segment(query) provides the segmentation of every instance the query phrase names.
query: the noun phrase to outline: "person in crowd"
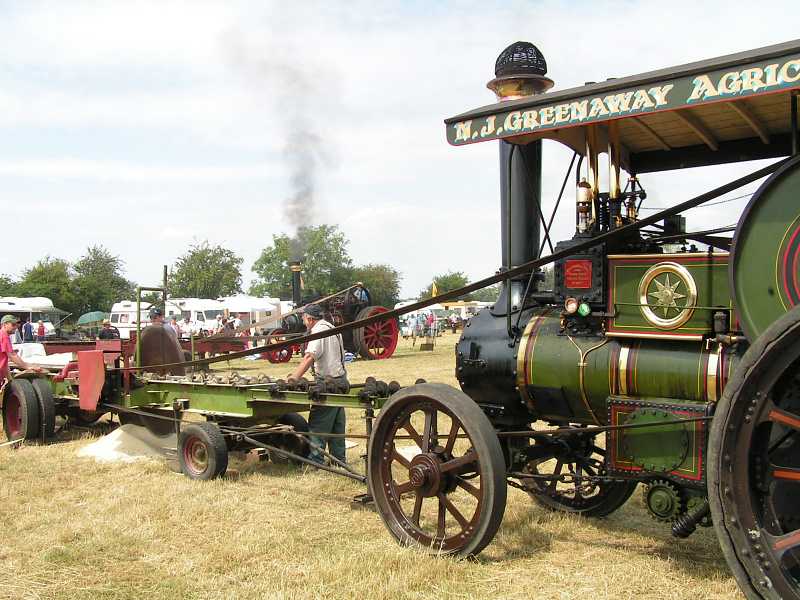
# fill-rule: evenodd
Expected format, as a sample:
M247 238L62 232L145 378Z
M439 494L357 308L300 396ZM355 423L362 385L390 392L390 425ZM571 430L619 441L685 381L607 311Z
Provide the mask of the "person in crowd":
M172 328L175 333L177 338L180 339L182 333L181 328L175 316L171 316L168 326Z
M103 319L102 323L102 327L98 335L98 339L103 340L115 339L119 339L120 335L119 331L116 327L112 326L109 319Z
M342 336L338 334L307 342L304 356L295 371L289 375L290 379L298 380L311 368L318 385L332 379L338 389L342 393L349 389L344 359L344 349ZM310 410L309 419L310 440L312 444L310 459L320 463L325 462L319 449L327 448L332 456L342 462L346 462L346 449L344 436L346 421L344 409L339 407L313 405ZM334 326L323 318L322 308L316 304L309 304L302 309L303 322L310 334L332 329ZM327 438L313 435L313 433L336 434L343 436Z
M33 325L29 318L25 318L22 328L22 336L23 342L34 342Z
M45 340L46 331L43 320L39 320L37 324L36 337L36 342L44 342Z
M23 360L15 353L11 340L11 336L18 328L18 319L12 315L4 315L0 321L0 391L4 387L6 383L10 378L9 363L12 363L22 370L32 370L38 372L43 372L42 368L31 365Z
M186 339L190 338L195 329L191 323L190 314L186 313L183 320L180 324L181 337Z

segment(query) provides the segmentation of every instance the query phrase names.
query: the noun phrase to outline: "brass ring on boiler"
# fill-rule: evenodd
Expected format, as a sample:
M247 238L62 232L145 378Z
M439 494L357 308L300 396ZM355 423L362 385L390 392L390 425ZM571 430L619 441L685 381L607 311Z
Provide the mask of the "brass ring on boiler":
M694 279L688 270L682 265L672 262L661 262L653 266L645 273L640 282L638 291L641 311L645 319L651 324L660 329L675 329L686 323L692 316L697 300L697 289ZM657 292L649 292L651 283L659 276L667 274L663 281L656 281L662 288ZM676 285L672 286L669 278L670 274L677 277ZM684 304L678 305L675 298L670 297L673 293L683 297L677 298ZM678 314L670 318L666 317L671 310L677 310ZM659 292L665 292L665 298L652 298ZM655 311L664 310L665 316L659 316Z

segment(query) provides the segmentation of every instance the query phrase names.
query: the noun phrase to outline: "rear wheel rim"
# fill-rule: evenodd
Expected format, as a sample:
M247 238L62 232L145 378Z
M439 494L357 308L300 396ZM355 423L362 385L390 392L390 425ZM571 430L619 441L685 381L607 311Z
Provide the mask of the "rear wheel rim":
M4 404L4 424L6 433L9 440L18 439L22 434L22 417L21 404L19 399L15 394L11 393L6 398Z
M184 462L188 471L193 475L197 476L201 475L207 471L209 467L209 454L207 446L199 437L191 436L185 441L183 452Z

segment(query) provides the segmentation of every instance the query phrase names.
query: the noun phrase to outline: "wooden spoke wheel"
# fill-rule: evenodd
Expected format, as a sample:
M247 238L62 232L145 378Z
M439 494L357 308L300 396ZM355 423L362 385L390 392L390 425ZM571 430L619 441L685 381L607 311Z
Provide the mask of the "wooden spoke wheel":
M489 420L478 406L462 392L444 384L419 384L397 392L384 407L376 421L369 447L368 477L371 491L384 524L400 543L414 545L435 553L467 556L478 554L493 538L503 517L506 501L505 463L499 440Z
M199 480L207 480L216 478L225 473L228 463L228 450L226 442L219 428L215 423L203 422L190 424L179 434L178 449L179 461L182 472L189 478Z
M800 599L800 443L800 306L780 318L759 337L746 353L727 386L716 409L709 442L709 496L714 524L725 556L740 586L748 598L795 600Z
M384 321L377 321L353 331L353 337L356 349L361 356L366 359L384 359L392 356L397 347L399 332L397 318L391 318ZM355 320L360 320L371 316L388 312L387 308L380 306L368 306L357 313Z
M10 382L5 393L3 404L3 426L5 434L8 440L33 440L39 436L41 423L38 398L30 381L23 379L15 379Z
M264 354L267 360L273 364L289 362L293 355L295 346L285 346L278 349L265 352ZM271 331L269 335L274 336L270 338L270 343L286 340L285 339L286 330L278 328Z
M544 507L557 512L564 512L591 517L602 517L612 513L622 506L634 492L637 486L637 481L610 482L599 479L606 476L605 461L606 449L598 445L597 434L593 435L587 433L565 436L562 444L558 445L552 457L537 459L529 462L525 469L530 475L563 476L563 480L553 479L522 479L523 486L534 501Z

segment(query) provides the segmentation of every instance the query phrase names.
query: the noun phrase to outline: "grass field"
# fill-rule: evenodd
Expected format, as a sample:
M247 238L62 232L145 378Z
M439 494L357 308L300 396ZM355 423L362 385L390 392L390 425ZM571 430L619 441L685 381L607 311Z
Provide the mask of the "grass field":
M672 538L666 526L653 522L643 508L637 492L623 508L604 520L588 520L553 514L533 504L525 494L510 488L508 507L498 535L476 561L439 558L397 546L375 512L350 508L350 499L364 489L353 481L320 472L265 464L234 464L238 476L211 482L195 482L171 471L160 460L123 464L99 464L75 454L93 439L91 434L72 434L51 445L0 450L0 598L371 598L540 598L545 599L652 598L699 600L740 597L711 530L703 529L685 541ZM396 356L388 361L358 362L349 367L351 382L370 375L408 385L418 378L453 384L453 334L445 334L434 352L419 353L403 341ZM264 361L237 361L229 366L244 374L259 372L285 377L292 365L270 365ZM363 431L363 422L357 412L349 413L348 431ZM356 463L364 447L350 449L349 461Z

